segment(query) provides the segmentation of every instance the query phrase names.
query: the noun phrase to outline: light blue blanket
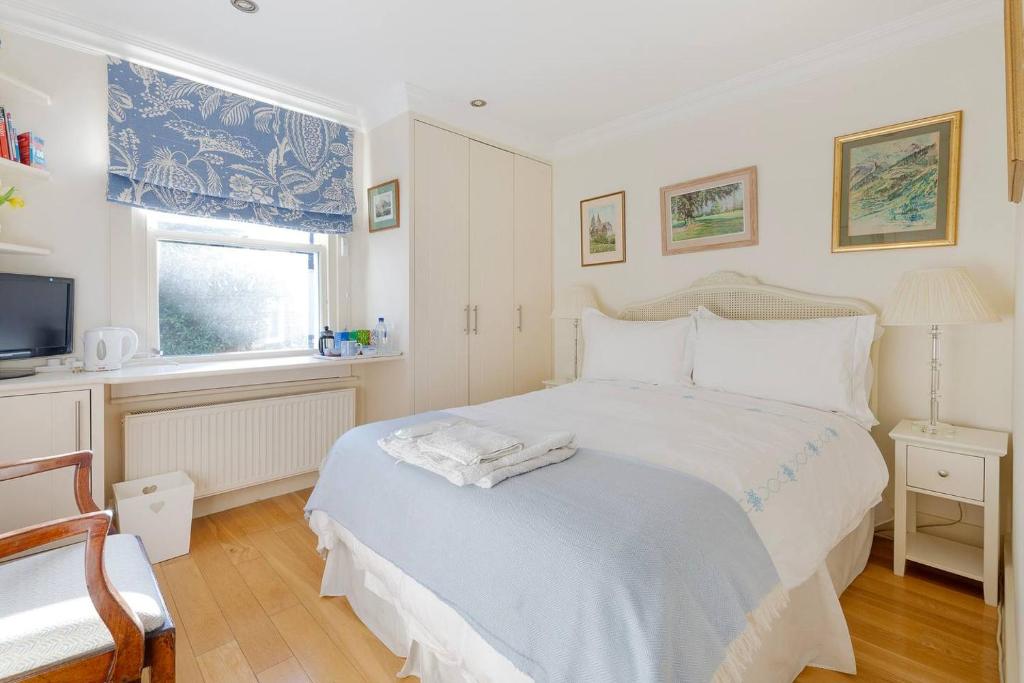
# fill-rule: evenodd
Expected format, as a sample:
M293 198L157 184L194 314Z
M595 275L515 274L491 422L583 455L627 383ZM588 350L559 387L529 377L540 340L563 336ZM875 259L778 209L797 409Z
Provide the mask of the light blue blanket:
M398 427L449 415L430 413L360 427L347 432L333 447L305 511L323 510L366 545L448 603L494 648L536 681L735 681L787 599L768 554L744 512L731 497L699 479L631 457L583 449L566 461L507 480L491 490L454 486L441 477L391 458L375 442Z

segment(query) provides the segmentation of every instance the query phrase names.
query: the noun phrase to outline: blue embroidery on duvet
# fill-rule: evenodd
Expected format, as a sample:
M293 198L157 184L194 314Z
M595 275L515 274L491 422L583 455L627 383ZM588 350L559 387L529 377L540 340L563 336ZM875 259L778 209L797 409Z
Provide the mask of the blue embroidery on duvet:
M745 490L743 496L737 499L741 506L747 514L764 511L766 503L771 499L773 495L778 494L786 483L797 481L800 470L812 460L822 456L828 443L839 439L839 432L832 427L825 427L815 439L806 442L801 450L779 464L776 475L768 479L763 485Z

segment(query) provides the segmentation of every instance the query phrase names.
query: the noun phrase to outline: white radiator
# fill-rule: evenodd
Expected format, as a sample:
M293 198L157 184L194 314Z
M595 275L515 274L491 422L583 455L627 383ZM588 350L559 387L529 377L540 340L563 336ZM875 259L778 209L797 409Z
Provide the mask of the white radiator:
M125 478L129 480L180 470L186 471L195 483L197 498L224 492L316 470L334 441L355 424L355 389L332 391L148 412L129 413L124 417Z

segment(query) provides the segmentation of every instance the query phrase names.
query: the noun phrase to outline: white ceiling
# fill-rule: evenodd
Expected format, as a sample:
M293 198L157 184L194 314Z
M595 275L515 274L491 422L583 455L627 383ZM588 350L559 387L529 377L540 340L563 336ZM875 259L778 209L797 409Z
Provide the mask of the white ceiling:
M66 22L119 33L352 105L371 124L393 111L395 98L405 84L416 93L466 109L466 115L503 121L548 144L780 62L880 27L912 23L919 12L966 5L999 4L998 0L855 0L649 0L610 2L599 0L520 0L500 3L486 0L259 0L261 10L246 16L231 7L228 0L30 0L0 0L0 5L20 6ZM487 109L470 112L467 101L478 96L489 101Z

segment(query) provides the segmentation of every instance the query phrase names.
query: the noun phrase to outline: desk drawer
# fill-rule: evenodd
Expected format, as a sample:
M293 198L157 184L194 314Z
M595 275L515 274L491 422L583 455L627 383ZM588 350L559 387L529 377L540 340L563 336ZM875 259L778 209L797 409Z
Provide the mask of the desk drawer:
M977 501L984 501L984 458L913 446L907 446L907 460L906 469L908 486Z

